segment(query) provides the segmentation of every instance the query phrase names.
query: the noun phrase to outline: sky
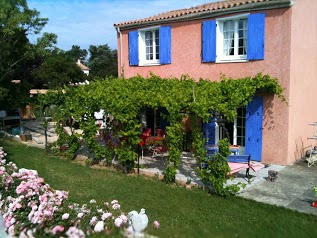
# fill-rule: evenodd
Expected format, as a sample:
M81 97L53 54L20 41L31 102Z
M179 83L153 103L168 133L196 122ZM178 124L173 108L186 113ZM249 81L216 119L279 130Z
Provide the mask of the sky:
M117 38L116 31L113 25L119 22L144 18L168 11L173 10L187 8L215 1L216 0L27 0L29 8L38 10L40 13L40 17L44 17L49 19L47 25L43 28L42 32L54 33L58 36L57 41L57 47L66 50L71 49L72 45L78 45L83 49L88 49L90 45L102 45L106 44L113 49L117 49ZM30 41L35 44L37 36L30 36Z

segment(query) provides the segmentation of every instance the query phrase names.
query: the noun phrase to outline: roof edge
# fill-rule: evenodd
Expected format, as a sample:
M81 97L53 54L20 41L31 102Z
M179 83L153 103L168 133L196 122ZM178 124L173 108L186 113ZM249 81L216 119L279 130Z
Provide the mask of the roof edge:
M281 0L276 2L259 2L247 4L225 9L210 10L201 12L184 15L179 17L163 19L144 22L139 22L131 23L123 25L118 24L114 24L115 29L120 28L120 30L126 30L143 27L151 26L166 23L178 22L187 21L210 18L232 13L237 13L251 11L268 10L272 9L285 8L293 6L295 0Z

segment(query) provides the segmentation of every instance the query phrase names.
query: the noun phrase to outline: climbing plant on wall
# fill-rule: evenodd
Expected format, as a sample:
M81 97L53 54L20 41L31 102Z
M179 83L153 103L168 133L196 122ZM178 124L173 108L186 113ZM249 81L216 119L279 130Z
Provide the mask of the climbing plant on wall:
M166 173L167 182L173 181L175 177L175 172L179 164L182 146L182 121L185 114L193 116L198 121L208 122L212 112L216 111L228 120L234 120L237 108L248 104L257 93L264 92L277 95L282 101L286 101L282 94L283 90L276 79L266 75L259 74L252 78L231 79L223 76L219 82L200 79L198 82L186 76L179 78L161 78L155 75L145 78L138 76L129 79L111 78L104 80L96 80L88 85L82 85L74 87L67 87L56 96L54 100L48 96L42 101L51 101L59 107L57 118L57 130L60 135L60 145L66 138L62 129L66 121L76 122L83 133L80 135L75 133L71 136L85 141L90 151L94 153L97 159L116 154L120 163L130 168L137 158L137 147L140 140L139 136L141 127L140 122L137 118L143 108L150 108L154 109L165 108L169 112L167 119L170 125L166 127L169 152L169 158ZM108 121L108 128L111 127L113 131L112 137L117 141L116 146L101 147L94 138L98 129L95 123L94 112L102 109L114 118ZM194 123L194 153L198 160L206 157L199 123Z

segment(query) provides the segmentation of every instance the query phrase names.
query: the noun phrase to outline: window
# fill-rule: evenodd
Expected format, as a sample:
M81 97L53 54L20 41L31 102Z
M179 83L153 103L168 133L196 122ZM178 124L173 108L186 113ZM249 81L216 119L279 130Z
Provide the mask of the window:
M159 48L159 32L158 28L153 30L139 31L139 43L140 47L139 51L140 55L139 54L140 60L140 65L149 64L159 64L159 53L160 55Z
M225 121L220 118L218 122L212 117L208 123L203 123L203 135L207 143L211 145L218 144L219 140L223 138L227 138L227 132L230 139L230 144L236 145L240 145L239 154L250 154L253 160L257 161L261 161L262 157L262 146L263 114L263 97L255 96L246 106L237 109L237 115L236 119L232 122Z
M242 107L237 109L237 117L234 121L233 123L225 122L225 126L229 134L230 140L230 144L234 145L238 145L242 147L246 146L245 145L245 132L246 112L246 107ZM225 130L222 128L218 128L219 132L216 131L216 139L217 143L220 139L226 138Z
M150 65L171 64L171 26L162 26L160 27L155 27L143 29L138 30L129 32L129 60L131 66L146 66Z
M217 56L216 61L241 60L247 60L247 39L248 41L247 32L248 22L246 18L243 18L234 19L226 20L218 20L217 26L218 30L217 45L218 45L217 50Z
M210 20L202 22L202 62L233 62L240 61L263 60L264 56L265 16L264 12L255 14L246 14L225 18L221 18L214 20Z
M237 113L238 114L236 120L235 125L237 129L236 128L236 133L234 133L234 139L233 137L234 143L234 144L242 146L245 146L245 130L246 112L246 108L244 107L240 108L238 108Z

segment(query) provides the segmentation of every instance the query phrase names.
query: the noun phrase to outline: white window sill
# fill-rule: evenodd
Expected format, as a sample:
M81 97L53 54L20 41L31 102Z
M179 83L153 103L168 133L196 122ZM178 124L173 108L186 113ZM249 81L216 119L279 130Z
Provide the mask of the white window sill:
M249 61L245 58L246 59L216 59L216 62L214 63L236 63L243 62L247 62Z
M140 61L139 66L153 66L162 65L158 62L141 62Z

